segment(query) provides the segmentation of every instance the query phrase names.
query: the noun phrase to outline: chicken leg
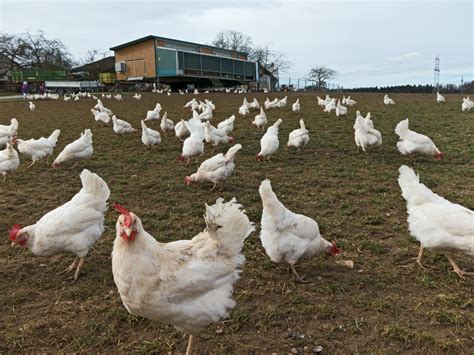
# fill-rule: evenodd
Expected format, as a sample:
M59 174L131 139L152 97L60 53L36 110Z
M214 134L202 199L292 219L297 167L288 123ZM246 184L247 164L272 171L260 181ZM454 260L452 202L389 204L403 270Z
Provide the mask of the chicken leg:
M32 162L27 166L25 167L28 168L29 168L35 164L36 160L32 160Z
M79 260L79 262L77 266L76 271L74 275L72 283L73 283L77 280L80 273L80 271L84 263L85 258L84 257L80 257Z
M453 267L453 271L461 278L464 279L465 277L463 276L468 275L473 275L474 273L470 272L467 272L463 270L457 265L453 259L449 254L445 254L448 260L452 266Z
M73 262L69 267L62 271L58 273L58 275L65 274L69 273L70 272L76 268L77 266L78 260L79 262L79 257L76 257Z
M295 265L290 265L291 272L292 272L297 282L302 283L306 283L308 282L304 280L297 272L294 266Z
M421 260L423 255L424 249L424 247L420 244L419 252L417 258L416 257L416 262L419 266L420 268L424 269L423 264L422 266Z
M194 342L194 336L190 334L189 336L188 347L187 345L186 355L191 355L193 350Z

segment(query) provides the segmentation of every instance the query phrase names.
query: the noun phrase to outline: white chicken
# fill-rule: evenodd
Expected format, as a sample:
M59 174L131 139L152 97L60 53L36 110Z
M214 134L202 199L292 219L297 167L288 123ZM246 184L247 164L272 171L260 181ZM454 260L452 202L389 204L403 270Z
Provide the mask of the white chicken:
M158 120L160 119L160 113L162 109L161 104L157 103L154 109L152 110L147 111L147 115L146 116L145 121Z
M139 100L141 99L141 94L135 93L133 96L134 99Z
M185 177L185 183L189 186L193 182L201 182L208 181L214 184L210 191L213 191L218 183L223 182L229 178L232 175L235 165L234 161L236 153L242 149L242 147L239 143L228 149L227 154L220 153L202 162L196 173Z
M241 251L245 239L254 231L254 227L235 198L226 203L220 197L213 206L206 205L206 229L191 240L181 240L163 244L145 231L141 219L121 205L114 206L120 214L116 226L116 235L112 255L112 268L114 280L124 305L128 312L149 319L170 323L180 330L190 334L186 355L193 354L194 337L206 326L228 316L229 312L236 304L232 297L233 284L239 277L239 267L245 259Z
M213 116L213 110L211 106L209 104L205 109L199 116L200 120L205 121L211 120Z
M193 99L186 103L183 107L186 108L190 108L195 104L197 104L197 102L196 98L193 98Z
M266 110L270 109L271 108L277 108L279 103L279 99L277 98L276 98L272 101L271 101L267 98L264 104Z
M445 97L443 96L438 92L437 91L436 99L437 103L445 103L446 101Z
M285 263L289 265L293 274L298 282L304 282L302 277L296 271L294 265L301 259L324 254L331 256L337 255L340 251L334 242L330 242L321 237L317 222L309 217L295 213L286 208L278 199L271 186L270 180L266 179L260 185L259 191L263 206L260 239L267 254L274 263Z
M91 110L91 111L94 116L95 121L100 123L106 125L108 124L110 120L110 116L106 113L108 112L92 109Z
M29 108L31 111L35 111L36 107L34 103L30 101L29 104Z
M296 113L299 113L300 112L300 108L299 97L296 102L292 104L292 111Z
M72 169L77 165L79 161L87 159L91 157L93 153L93 148L92 133L90 129L85 129L83 133L81 133L81 137L65 146L65 147L60 153L55 160L52 165L53 168L56 168L60 164L69 161L75 161L75 164L70 168Z
M228 134L232 132L234 127L235 115L232 115L227 119L223 121L218 124L217 129L218 129Z
M400 175L398 181L402 191L402 194L407 203L408 221L410 234L420 242L420 247L417 262L420 266L424 248L439 250L445 254L457 275L462 278L466 275L474 273L468 273L459 268L451 256L456 252L460 252L472 257L474 257L474 212L458 204L455 204L434 193L423 184L419 182L419 178L411 168L404 165L399 168Z
M19 164L19 159L18 152L12 147L15 142L15 138L13 138L9 144L8 142L5 149L0 151L0 172L3 176L3 183L6 179L7 173L14 171L18 168Z
M184 120L182 120L176 124L174 128L175 132L175 136L176 136L178 140L182 141L183 140L190 134L189 131L186 126Z
M239 107L239 114L243 116L247 115L249 112L249 106L244 104L243 105Z
M8 234L13 246L17 245L28 248L36 256L50 256L60 253L67 252L74 253L76 257L71 265L64 272L70 272L75 269L73 280L76 281L90 248L100 239L104 231L104 215L107 209L107 200L110 194L110 190L103 179L85 168L80 175L82 188L71 200L41 217L35 224L25 227L15 224Z
M251 109L258 110L260 107L260 105L256 98L255 97L251 103L249 103L248 108Z
M263 107L261 107L260 110L260 114L256 115L254 119L254 121L252 121L252 124L256 126L258 128L262 127L262 130L263 132L268 121L265 113L263 109Z
M34 165L36 161L46 157L47 158L52 154L57 142L60 133L60 129L55 129L48 138L42 137L36 140L34 139L25 140L21 139L16 139L17 146L20 153L30 156L33 162L27 167Z
M97 109L102 112L106 112L109 116L112 116L113 114L113 112L109 109L105 107L100 99L97 99L97 103L94 107L94 109Z
M10 125L0 125L0 148L4 146L11 141L11 139L15 138L17 134L18 126L18 122L16 118L12 118L10 121Z
M218 129L211 125L209 121L205 121L204 133L205 141L208 143L212 144L212 145L215 149L219 144L234 143L234 138L230 136L229 136L223 131Z
M395 132L399 137L400 140L397 142L397 146L400 153L404 155L433 155L437 160L441 160L444 158L444 154L439 150L431 139L425 135L417 133L409 129L409 122L408 118L397 124Z
M297 148L297 152L300 153L308 143L309 141L309 135L308 131L305 126L304 121L303 119L300 119L300 128L296 129L291 132L290 131L287 147L293 146L293 147Z
M337 102L336 110L335 108L335 113L337 117L342 116L346 116L347 114L347 107L341 105L341 103L339 99Z
M167 112L165 112L161 120L160 125L161 130L166 134L166 132L170 131L173 132L174 130L174 122L170 119L167 118Z
M284 97L284 98L278 101L277 106L277 107L281 108L286 107L287 103L287 96Z
M133 133L137 131L129 122L119 119L114 115L112 116L113 126L113 131L117 134L121 135L129 133Z
M462 111L464 112L469 111L473 108L474 108L474 102L470 100L469 96L465 98L463 98L463 102L461 106Z
M148 147L149 148L156 145L161 143L161 136L159 132L150 128L147 127L144 121L145 120L141 120L142 133L141 138L142 143Z
M273 125L268 128L266 133L262 137L260 142L261 148L260 152L256 156L256 160L261 162L266 156L270 162L271 160L271 155L275 153L279 146L279 141L278 134L279 126L282 122L282 119L278 119Z
M318 95L317 97L318 105L324 108L326 105L326 100L321 99Z
M188 165L191 157L196 157L196 164L198 160L198 157L204 153L204 129L200 120L194 118L184 122L186 126L191 135L185 139L183 143L182 152L178 157L179 160L182 161L186 160L186 165Z
M330 99L326 104L323 111L329 114L333 111L337 110L336 109L336 103L335 99Z
M368 153L374 148L380 146L382 143L382 136L380 132L373 127L373 123L370 119L370 112L365 119L358 114L355 121L354 128L354 139L358 148L357 153L361 147L364 153Z
M384 97L384 104L387 105L394 105L395 103L395 101L393 99L389 98L390 97L386 94Z

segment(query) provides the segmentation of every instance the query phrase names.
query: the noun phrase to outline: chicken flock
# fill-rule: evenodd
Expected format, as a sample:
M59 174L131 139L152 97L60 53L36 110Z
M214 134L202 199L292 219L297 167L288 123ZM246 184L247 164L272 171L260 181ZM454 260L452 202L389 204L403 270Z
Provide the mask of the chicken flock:
M194 352L196 336L208 325L227 317L236 304L233 298L233 286L241 274L241 266L245 260L242 250L245 240L256 228L235 198L226 202L219 197L213 205L205 205L205 230L191 239L165 243L148 233L140 218L140 211L130 211L125 205L113 204L118 216L112 255L112 269L114 281L126 310L135 315L171 324L189 335L187 354ZM71 200L42 216L35 224L23 227L14 223L9 232L10 244L27 248L34 255L49 256L61 253L72 253L76 257L64 273L73 272L73 282L77 280L89 250L102 237L110 192L108 184L95 173L84 168L80 174L82 188ZM422 183L412 168L402 165L399 169L398 182L407 205L409 231L421 243L417 260L420 267L424 249L439 250L445 254L455 273L462 278L469 274L456 264L454 256L457 252L474 257L474 212L439 196ZM264 179L258 190L263 205L260 224L260 241L267 255L273 262L287 265L298 283L306 281L294 268L300 260L318 255L337 256L342 252L333 241L326 240L321 234L314 216L307 216L288 209L273 190L270 180ZM158 103L141 121L141 141L149 150L162 142L161 132L146 126L157 120L163 135L173 134L182 145L178 159L186 164L203 154L206 142L213 150L236 142L232 134L235 124L243 124L233 115L213 126L215 104L209 100L201 101L194 98L183 106L191 111L191 118L174 123ZM32 158L29 167L53 154L61 132L56 128L48 137L18 139L19 122L13 117L8 125L0 125L0 162L0 173L5 177L17 169L20 163L18 152ZM267 111L287 106L287 96L282 99L266 100L262 105L255 98L249 103L246 98L237 110L240 117L255 113L252 124L263 133L256 161L270 160L280 147L279 128L286 119L267 119ZM196 172L184 178L185 184L212 183L211 191L231 177L235 168L237 155L244 147L237 143L201 163ZM444 159L444 154L428 136L412 131L407 118L398 123L394 131L400 137L396 147L402 155L408 155L412 160L419 155L433 156L437 160ZM66 145L53 161L52 167L56 168L67 162L74 162L73 169L80 161L90 159L94 153L91 129L85 129L78 139ZM370 112L364 116L356 110L354 137L357 148L368 154L382 144L382 134L374 126ZM139 130L104 106L101 99L94 97L97 103L90 111L99 126L107 126L112 120L112 131L121 136L137 134ZM348 116L348 108L358 103L349 97L338 99L327 96L324 100L317 96L317 103L329 116L333 111L336 117ZM301 154L311 139L303 119L299 119L299 127L290 132L286 146ZM298 98L290 107L293 114L299 116L302 106ZM470 110L473 103L468 98L463 100L462 111ZM386 95L383 100L384 105L395 105L395 101ZM443 103L447 100L437 92L436 102ZM29 101L29 108L34 111L36 105ZM133 99L140 100L142 94L134 94ZM122 96L118 93L114 98L121 102Z

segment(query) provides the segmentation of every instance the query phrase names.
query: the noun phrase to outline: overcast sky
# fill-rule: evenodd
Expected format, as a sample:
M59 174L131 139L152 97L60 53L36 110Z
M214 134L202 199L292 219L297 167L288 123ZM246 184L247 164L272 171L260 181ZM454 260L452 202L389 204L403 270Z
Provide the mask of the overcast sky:
M285 54L294 65L288 72L280 74L281 82L288 82L288 76L294 82L299 78L304 78L312 66L325 65L338 71L338 77L332 82L348 87L413 83L433 83L434 57L439 54L441 61L441 83L459 83L463 74L465 80L474 80L474 1L418 1L357 1L353 0L339 1L268 1L220 1L216 0L192 1L154 1L90 0L60 1L42 0L38 1L0 0L0 32L17 33L42 29L47 36L62 39L76 60L83 59L88 49L106 50L113 46L151 34L195 42L210 43L217 32L223 29L233 29L244 32L253 38L255 44L269 43L274 50Z

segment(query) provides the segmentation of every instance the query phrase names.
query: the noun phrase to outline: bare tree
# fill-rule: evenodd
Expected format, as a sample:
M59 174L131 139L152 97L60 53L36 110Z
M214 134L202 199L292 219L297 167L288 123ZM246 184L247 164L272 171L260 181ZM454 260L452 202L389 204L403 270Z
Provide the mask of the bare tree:
M211 43L216 47L223 48L225 49L244 52L248 53L251 49L253 44L251 37L241 32L233 30L224 30L217 33L215 40Z
M291 62L285 59L285 55L281 53L277 53L271 49L269 45L265 43L265 45L258 46L252 49L249 56L249 59L256 62L276 76L281 72L285 72L292 66Z
M315 67L311 69L308 75L312 80L314 80L318 89L325 88L327 84L327 81L332 79L336 77L337 76L337 72L336 71L331 69L324 66L318 66L320 67Z
M92 50L88 50L85 57L82 61L83 64L87 64L92 63L101 59L103 59L107 57L110 53L109 51L104 51L102 52L97 49L90 49Z
M250 36L238 31L232 30L225 30L218 33L212 44L217 47L232 50L240 51L249 53L249 60L255 61L271 72L273 74L277 76L279 72L283 72L287 70L291 67L292 63L286 59L284 54L278 53L271 48L269 44L261 45L253 45L253 41Z
M25 69L47 69L51 70L64 69L69 69L74 63L66 46L59 39L48 39L41 30L36 33L24 33L19 35L15 35L4 33L0 34L0 54L7 58L10 62L9 71L16 68Z

